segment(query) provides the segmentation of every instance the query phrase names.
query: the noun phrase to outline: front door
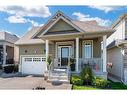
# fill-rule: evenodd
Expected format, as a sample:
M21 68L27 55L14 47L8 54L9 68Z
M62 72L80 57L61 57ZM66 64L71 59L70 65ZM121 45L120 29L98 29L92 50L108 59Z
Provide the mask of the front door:
M70 46L59 46L58 49L58 58L60 63L59 66L68 66L70 56L71 48Z
M68 65L69 55L69 47L61 47L61 66L67 66Z

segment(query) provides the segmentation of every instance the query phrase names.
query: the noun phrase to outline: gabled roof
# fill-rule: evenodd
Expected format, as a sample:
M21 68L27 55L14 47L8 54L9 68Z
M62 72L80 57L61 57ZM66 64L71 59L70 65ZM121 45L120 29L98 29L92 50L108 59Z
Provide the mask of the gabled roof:
M48 27L44 30L40 36L42 36L50 29L52 29L50 28L60 20L62 19L64 21L73 27L78 31L83 32L85 30L83 30L73 23L72 20L59 11L60 12L57 12L55 16L51 19L52 23L51 22L49 26L48 24Z
M20 38L15 35L7 32L2 32L4 31L0 32L0 41L6 41L12 43L14 43Z
M99 32L106 31L113 31L113 29L111 27L101 26L94 20L92 21L72 21L73 23L83 30L85 31L83 32L98 32L101 31Z
M16 42L15 44L17 45L21 45L32 44L39 44L44 43L44 41L38 38L32 38L32 36L36 33L37 33L40 28L41 27L34 27L29 31L22 37L17 41Z
M63 14L63 13L59 11L60 12L58 12L48 21L49 22L45 24L43 28L41 28L40 35L43 36L56 22L60 19L62 19L71 25L76 29L79 31L81 32L79 33L85 33L89 32L87 33L92 32L114 32L115 30L110 27L102 26L99 25L95 20L91 21L76 21L71 19L67 16Z
M112 29L113 28L123 19L127 17L127 13L125 13L120 16L118 18L112 25Z
M109 32L109 33L114 31L116 31L110 28L111 27L100 26L95 20L93 21L77 21L73 20L67 16L65 16L62 12L58 11L51 19L49 19L47 23L41 27L34 27L19 40L14 44L20 45L25 44L38 44L43 43L45 42L38 37L41 37L42 35L45 36L44 33L45 35L44 31L45 33L49 28L50 27L58 21L56 20L62 19L72 26L76 29L79 30L79 33L94 33L98 32L101 33L105 32Z

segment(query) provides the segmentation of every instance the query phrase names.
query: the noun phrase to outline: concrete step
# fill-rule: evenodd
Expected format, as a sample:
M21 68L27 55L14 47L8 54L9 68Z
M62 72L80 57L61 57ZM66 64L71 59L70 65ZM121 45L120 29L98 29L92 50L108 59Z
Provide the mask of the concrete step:
M49 79L50 80L54 79L61 80L68 80L68 77L66 76L58 77L60 76L49 76L48 80Z
M70 83L70 81L66 79L62 79L52 78L53 79L48 79L47 82L59 82L66 83Z

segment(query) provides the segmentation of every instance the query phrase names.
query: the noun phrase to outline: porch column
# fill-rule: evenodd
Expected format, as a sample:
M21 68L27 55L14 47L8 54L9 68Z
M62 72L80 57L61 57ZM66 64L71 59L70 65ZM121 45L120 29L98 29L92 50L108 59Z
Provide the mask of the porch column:
M6 44L3 44L3 65L7 64L6 63L6 53L7 55L6 50Z
M103 57L102 55L103 61L103 72L107 72L106 68L107 62L107 54L106 45L106 41L107 35L104 35L103 38Z
M45 46L46 54L46 59L48 57L49 53L49 40L46 40L46 48Z
M76 72L80 71L78 69L79 57L79 38L76 38Z

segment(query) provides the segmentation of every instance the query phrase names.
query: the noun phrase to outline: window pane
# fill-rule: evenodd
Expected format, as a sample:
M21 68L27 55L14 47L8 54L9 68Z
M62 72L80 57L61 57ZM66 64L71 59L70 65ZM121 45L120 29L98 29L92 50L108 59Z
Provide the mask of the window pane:
M85 43L84 46L84 54L85 58L91 58L92 56L92 47L91 42L87 42L89 43Z
M68 48L63 47L62 50L62 58L68 58L69 56L69 48L67 47Z

